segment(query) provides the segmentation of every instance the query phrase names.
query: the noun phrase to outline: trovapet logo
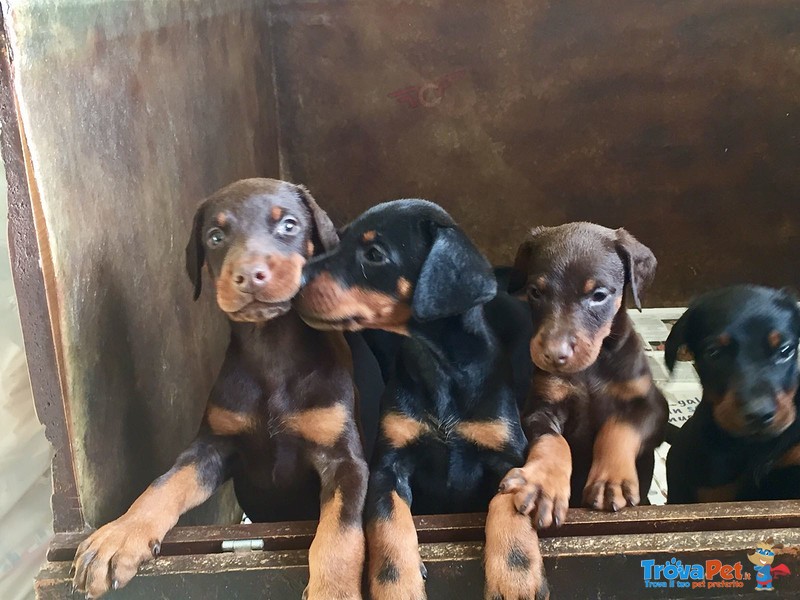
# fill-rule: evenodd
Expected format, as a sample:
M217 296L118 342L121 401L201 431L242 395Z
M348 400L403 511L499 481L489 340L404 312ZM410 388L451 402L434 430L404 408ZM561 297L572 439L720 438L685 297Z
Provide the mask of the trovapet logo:
M741 561L732 564L724 563L720 560L710 559L702 563L685 564L677 558L672 558L664 563L659 563L652 559L641 560L644 582L646 588L743 588L746 582L752 579L751 575L744 567Z

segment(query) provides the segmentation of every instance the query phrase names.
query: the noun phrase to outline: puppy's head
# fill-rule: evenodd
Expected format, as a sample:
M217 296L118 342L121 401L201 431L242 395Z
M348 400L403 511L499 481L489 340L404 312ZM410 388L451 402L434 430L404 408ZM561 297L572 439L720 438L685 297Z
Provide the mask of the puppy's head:
M754 286L734 286L705 294L694 301L674 326L666 343L665 359L670 371L674 368L679 349L684 346L693 354L697 371L704 389L704 398L712 402L714 419L721 428L733 435L766 438L777 436L789 427L796 418L796 392L798 384L797 346L800 335L800 315L795 298L786 291Z
M592 223L577 222L554 227L537 227L518 250L511 278L509 292L517 294L525 294L531 309L535 331L530 347L532 360L540 369L559 374L579 373L595 362L605 339L609 336L615 315L622 310L625 290L629 289L637 308L641 309L640 295L653 279L657 262L652 252L623 229L612 230Z
M497 287L491 266L442 208L424 200L398 200L377 205L360 216L342 231L340 244L334 251L310 261L304 269L305 284L294 303L304 319L313 327L352 330L368 328L407 334L409 321L425 322L462 313L493 298Z
M195 215L191 234L186 250L186 269L194 287L194 298L198 299L202 286L202 269L205 265L215 285L217 303L230 319L237 321L262 322L283 314L289 310L291 299L299 290L302 268L308 258L315 253L333 249L338 242L335 228L304 187L273 179L249 179L236 182L218 191L202 202Z

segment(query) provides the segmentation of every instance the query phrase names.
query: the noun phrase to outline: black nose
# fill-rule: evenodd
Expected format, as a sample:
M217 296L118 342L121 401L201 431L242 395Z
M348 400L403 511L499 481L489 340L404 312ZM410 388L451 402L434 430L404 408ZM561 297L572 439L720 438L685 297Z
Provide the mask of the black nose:
M239 268L234 275L234 282L237 288L243 292L250 292L263 286L270 280L270 272L265 264L258 264L254 265L246 265Z
M745 416L749 424L759 426L767 426L773 423L776 415L774 406L771 404L762 403L757 406L749 409L745 412Z

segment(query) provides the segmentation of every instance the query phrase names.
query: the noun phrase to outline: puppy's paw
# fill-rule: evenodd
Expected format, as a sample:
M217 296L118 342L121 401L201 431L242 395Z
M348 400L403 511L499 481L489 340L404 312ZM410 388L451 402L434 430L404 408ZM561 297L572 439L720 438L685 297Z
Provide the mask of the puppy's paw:
M640 502L639 487L639 481L635 466L631 468L608 470L597 470L593 468L586 485L584 489L583 500L585 506L595 509L615 512L627 506L635 506Z
M549 596L537 535L531 524L530 519L518 512L510 496L497 495L490 504L486 527L485 566L486 583L485 600L518 600L523 598L533 600L546 600Z
M386 557L377 560L379 568L372 570L370 586L372 600L425 600L426 596L425 587L425 580L427 576L427 570L417 554L416 562L412 556L405 560L399 561Z
M73 565L74 576L73 587L90 598L98 598L110 590L114 590L124 587L133 577L142 563L158 556L161 542L159 536L145 523L130 518L123 517L102 527L81 543L77 550Z
M541 457L527 463L521 468L512 469L500 483L499 490L500 494L513 494L514 505L520 514L532 517L538 528L546 528L552 525L559 526L564 522L569 504L570 492L570 473L564 466Z

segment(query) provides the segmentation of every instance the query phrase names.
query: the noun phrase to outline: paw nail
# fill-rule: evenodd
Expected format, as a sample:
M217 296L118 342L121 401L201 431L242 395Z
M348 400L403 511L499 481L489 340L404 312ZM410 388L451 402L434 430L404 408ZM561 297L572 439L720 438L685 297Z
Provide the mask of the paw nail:
M119 588L119 581L115 579L112 584L112 586L114 590L118 590Z

